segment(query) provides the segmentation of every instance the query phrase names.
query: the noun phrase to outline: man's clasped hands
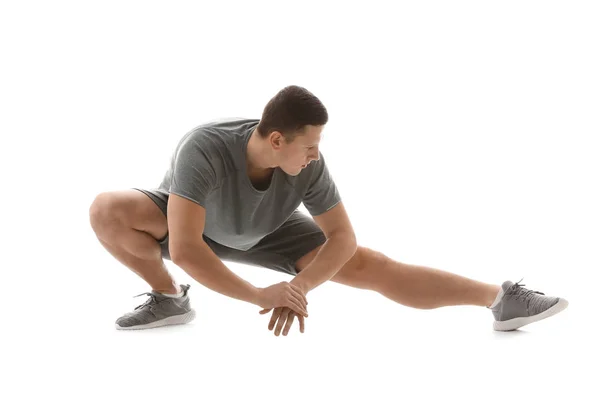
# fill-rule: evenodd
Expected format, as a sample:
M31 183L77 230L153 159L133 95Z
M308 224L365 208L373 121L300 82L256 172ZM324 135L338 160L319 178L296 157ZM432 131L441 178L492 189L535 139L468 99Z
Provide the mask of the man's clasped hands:
M283 327L283 335L287 336L295 317L299 318L300 332L304 334L304 318L308 317L307 306L308 303L306 298L305 291L300 287L292 283L284 281L268 287L260 289L257 304L264 309L258 312L264 315L273 309L272 316L268 326L269 331L275 329L274 335L279 336Z

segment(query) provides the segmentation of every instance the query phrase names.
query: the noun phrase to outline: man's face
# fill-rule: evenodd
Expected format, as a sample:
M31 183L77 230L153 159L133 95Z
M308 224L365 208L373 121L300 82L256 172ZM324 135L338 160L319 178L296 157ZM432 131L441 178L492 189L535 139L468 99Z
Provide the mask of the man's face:
M316 126L308 125L304 127L304 134L297 135L293 142L288 144L282 138L278 153L278 163L280 168L289 175L296 176L314 160L319 160L319 146L321 138L321 133L325 125Z

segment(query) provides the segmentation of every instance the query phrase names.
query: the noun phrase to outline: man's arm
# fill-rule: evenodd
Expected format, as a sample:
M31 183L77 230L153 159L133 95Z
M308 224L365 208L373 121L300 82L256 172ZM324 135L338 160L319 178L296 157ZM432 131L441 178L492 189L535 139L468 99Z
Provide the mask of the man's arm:
M227 296L254 304L259 305L259 295L260 289L254 286L234 273L227 267L204 241L199 241L196 245L188 249L172 258L173 263L180 267L193 278L208 288Z
M237 275L227 268L220 259L203 240L196 245L190 246L186 250L182 250L171 260L201 284L219 293L266 308L285 307L289 308L300 315L308 316L306 308L306 298L299 288L287 282L283 282L264 288L257 288Z
M322 214L314 217L315 222L320 226L327 238L325 242L310 264L309 264L289 282L300 287L306 293L333 277L352 257L355 253L357 249L357 243L354 231L341 200L336 206Z
M356 251L357 247L356 240L353 234L348 232L341 232L330 236L323 245L311 263L310 263L289 282L299 287L306 293L330 279L349 261Z
M206 209L197 202L172 192L167 206L170 256L173 263L179 266L193 278L208 288L228 296L254 304L258 302L259 289L250 284L228 269L203 239L203 234L206 217Z

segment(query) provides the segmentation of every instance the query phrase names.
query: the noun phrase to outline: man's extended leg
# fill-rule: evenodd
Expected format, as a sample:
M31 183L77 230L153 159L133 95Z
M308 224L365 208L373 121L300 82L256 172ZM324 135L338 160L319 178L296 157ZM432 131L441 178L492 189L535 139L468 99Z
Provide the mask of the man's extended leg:
M476 281L456 274L429 267L401 263L393 260L379 252L360 246L355 254L331 280L340 283L359 288L374 290L399 303L416 308L429 309L454 305L475 305L489 307L495 319L493 326L494 330L503 331L510 331L554 315L567 308L569 302L563 298L547 296L541 292L527 289L518 282L505 281L501 286ZM297 261L296 269L301 270L313 260L321 245Z
M494 301L500 290L500 286L481 282L448 272L430 267L401 263L392 259L377 251L359 245L357 252L331 280L335 282L358 288L376 291L388 298L407 306L423 309L431 309L445 306L458 305L467 305L490 306ZM297 261L296 267L299 272L310 263L321 247L321 245Z

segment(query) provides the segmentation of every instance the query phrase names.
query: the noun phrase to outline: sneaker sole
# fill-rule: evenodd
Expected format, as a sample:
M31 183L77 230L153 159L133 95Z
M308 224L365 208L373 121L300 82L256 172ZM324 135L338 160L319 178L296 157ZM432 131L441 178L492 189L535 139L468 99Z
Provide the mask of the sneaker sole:
M541 313L528 317L519 317L515 318L505 321L494 321L493 326L494 331L510 331L515 330L521 327L531 323L539 321L554 315L566 309L569 304L567 300L560 298L558 302L553 306Z
M126 327L123 327L115 323L115 328L118 330L137 330L154 328L171 325L175 325L184 324L188 323L194 319L196 315L194 309L184 314L176 315L172 316L146 324Z

